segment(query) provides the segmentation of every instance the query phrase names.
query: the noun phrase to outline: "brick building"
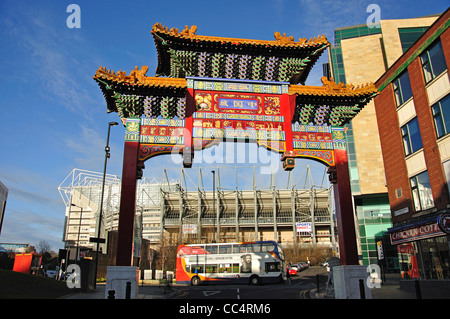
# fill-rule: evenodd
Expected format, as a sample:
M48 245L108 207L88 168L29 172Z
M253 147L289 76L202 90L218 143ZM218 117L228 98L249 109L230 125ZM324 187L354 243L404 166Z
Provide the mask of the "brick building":
M358 236L359 252L364 265L378 264L378 243L382 240L384 251L384 269L389 272L398 269L398 259L396 250L389 244L389 238L386 234L388 228L392 227L389 201L385 179L383 160L375 111L374 102L370 101L360 113L347 124L347 149L351 188L358 225L357 230ZM378 25L371 27L366 24L350 26L335 29L335 43L329 48L330 74L337 82L351 84L367 81L375 82L436 20L440 15L432 15L418 18L380 20Z
M449 232L443 225L450 211L449 181L450 181L450 85L448 70L450 62L450 37L449 22L450 13L448 9L403 53L375 83L380 92L374 101L383 158L386 182L391 212L393 227L389 229L391 243L397 247L403 277L430 279L450 279Z

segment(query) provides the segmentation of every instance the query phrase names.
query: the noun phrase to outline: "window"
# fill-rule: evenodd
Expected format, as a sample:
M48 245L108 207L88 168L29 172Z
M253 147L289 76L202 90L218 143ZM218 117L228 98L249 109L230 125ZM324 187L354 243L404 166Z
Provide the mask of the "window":
M242 245L234 246L234 248L233 252L236 253L245 253L247 250L247 245L243 244Z
M399 28L398 30L402 48L404 54L414 43L428 28L429 27L415 27L413 28Z
M227 254L232 252L232 246L230 245L220 245L219 248L219 254Z
M213 264L209 265L205 265L205 272L208 273L217 273L218 271L218 265L216 264Z
M404 147L405 153L405 157L415 152L423 147L422 142L420 131L418 123L417 117L416 117L405 125L401 127L401 130Z
M261 251L264 252L271 252L275 250L275 247L273 243L263 243L261 246Z
M206 251L210 254L217 254L218 252L218 246L216 245L207 245L206 247Z
M410 179L411 187L415 209L417 211L425 210L434 207L434 203L432 195L430 183L428 173L427 171L415 176Z
M435 126L436 133L438 138L450 133L450 95L447 96L432 106L432 110Z
M191 273L204 273L204 266L202 265L192 265L191 268Z
M450 196L450 159L442 164L443 166L444 171L447 184L447 189Z
M402 105L404 103L409 99L412 97L412 93L408 71L406 71L394 80L393 84L394 88L394 92L397 105L398 106Z
M235 263L237 264L219 264L219 273L239 273L239 264Z
M259 244L253 244L251 245L252 249L253 250L249 250L256 253L262 252L261 251L261 245Z
M421 55L422 68L424 73L425 82L427 83L442 73L447 67L443 51L441 42L439 41L434 44L426 51Z

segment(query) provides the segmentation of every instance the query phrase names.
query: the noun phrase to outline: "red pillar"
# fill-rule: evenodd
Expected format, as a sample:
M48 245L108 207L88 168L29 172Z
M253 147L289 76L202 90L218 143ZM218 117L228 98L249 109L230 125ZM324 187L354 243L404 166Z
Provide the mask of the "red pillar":
M282 94L281 99L281 113L284 117L284 125L283 123L285 134L285 141L286 147L285 152L293 151L293 144L292 123L292 119L294 114L296 102L296 95Z
M358 265L358 256L356 234L351 190L347 157L347 151L344 149L334 149L335 156L337 183L333 186L334 191L338 232L339 242L339 248L341 265Z
M184 136L183 159L183 163L184 167L191 167L194 157L193 132L193 115L195 111L195 107L194 90L193 88L188 87L185 98L186 102L186 112L185 121Z
M132 266L134 233L135 206L136 198L137 174L138 162L140 119L127 119L127 130L125 140L122 179L119 220L117 245L116 266Z

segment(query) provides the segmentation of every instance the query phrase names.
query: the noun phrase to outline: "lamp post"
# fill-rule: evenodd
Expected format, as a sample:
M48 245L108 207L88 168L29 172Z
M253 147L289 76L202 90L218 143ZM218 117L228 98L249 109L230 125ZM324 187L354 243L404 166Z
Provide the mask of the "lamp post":
M109 154L110 149L109 145L110 131L111 126L115 126L119 124L116 122L109 122L108 125L107 139L105 149L105 155L104 166L102 184L101 199L100 204L99 217L98 226L97 239L96 262L95 268L94 285L94 290L96 287L96 283L97 275L99 260L99 249L101 230L101 223L103 207L104 190L105 186L105 177L106 173L107 161L110 156L110 152Z
M213 178L213 238L212 242L215 243L215 218L216 214L215 209L215 172L216 171L212 170Z
M80 236L81 226L82 216L83 208L73 203L71 203L71 207L72 206L80 208L81 212L80 213L79 225L78 234L77 242L76 257L77 262L79 259L79 254L80 240Z

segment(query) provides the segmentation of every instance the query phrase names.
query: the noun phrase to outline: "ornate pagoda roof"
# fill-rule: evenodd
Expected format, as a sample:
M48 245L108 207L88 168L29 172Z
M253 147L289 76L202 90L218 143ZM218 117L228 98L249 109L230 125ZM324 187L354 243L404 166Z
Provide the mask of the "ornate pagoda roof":
M163 99L170 101L182 99L184 102L187 85L186 78L150 77L146 76L149 67L143 66L139 71L138 66L127 75L125 71L119 71L117 72L109 70L101 66L96 72L93 78L98 83L106 101L108 112L118 112L121 118L132 117L141 117L144 113L144 102L149 97L154 97L154 102L155 116L160 115L157 103ZM146 115L152 117L151 112ZM172 113L166 115L168 116L172 114Z
M156 22L151 31L156 45L158 56L158 65L156 71L156 76L183 77L187 76L204 77L289 82L293 84L304 83L311 69L322 53L330 44L324 35L311 39L301 38L296 42L293 36L282 35L276 31L274 35L275 39L271 41L207 36L196 35L197 26L186 27L181 31L174 28L170 29Z
M311 123L315 125L321 125L342 126L350 122L352 118L356 116L374 96L378 95L378 91L373 83L369 83L356 86L342 83L336 84L333 79L321 78L323 86L311 86L289 85L289 94L296 94L296 105L292 122L307 125Z
M140 69L136 68L128 75L123 71L115 72L102 67L97 70L94 77L101 89L107 103L108 112L117 112L121 118L144 116L150 118L161 116L165 118L177 118L184 119L186 115L185 106L185 98L188 81L184 78L154 77L145 76L148 70L148 66L144 66ZM296 95L296 105L292 122L303 124L328 125L341 126L349 122L378 92L376 88L372 83L356 86L349 84L336 83L331 79L322 77L322 86L289 85L289 95Z

